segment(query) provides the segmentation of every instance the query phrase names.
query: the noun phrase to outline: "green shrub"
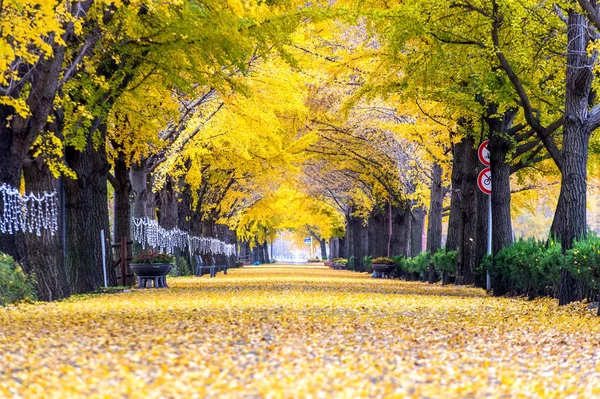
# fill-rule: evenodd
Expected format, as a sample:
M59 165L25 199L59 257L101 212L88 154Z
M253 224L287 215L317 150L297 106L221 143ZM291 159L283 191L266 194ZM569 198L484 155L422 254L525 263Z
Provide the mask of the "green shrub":
M597 291L600 287L599 283L600 279L600 239L597 235L590 234L586 240L575 242L572 249L566 252L565 257L565 264L574 277L584 282L585 288Z
M520 239L511 246L503 249L497 253L492 262L488 256L482 269L489 270L492 281L492 285L495 295L502 295L508 293L519 295L527 295L531 298L543 295L552 295L555 288L560 278L560 271L564 261L560 244L553 240L546 242L529 239Z
M355 258L356 257L352 256L348 259L347 266L348 270L352 270L352 271L356 270L355 259Z
M406 259L406 270L411 276L410 280L419 280L424 278L425 274L428 270L429 260L429 252L423 252L418 255L412 258Z
M432 255L430 260L434 267L434 269L440 278L443 276L443 273L454 274L456 269L457 251L448 251L444 248L440 248L436 253Z
M174 276L188 276L193 274L192 268L185 257L177 256L176 255L174 265L169 274L169 275Z
M34 280L26 275L18 264L8 255L0 253L0 306L5 306L8 304L29 299L36 299L35 286Z
M366 256L362 258L363 270L369 274L373 272L372 263L372 257L370 256Z
M406 268L406 262L407 262L406 258L402 255L397 255L391 257L396 267L396 273L397 277L401 277L407 273Z

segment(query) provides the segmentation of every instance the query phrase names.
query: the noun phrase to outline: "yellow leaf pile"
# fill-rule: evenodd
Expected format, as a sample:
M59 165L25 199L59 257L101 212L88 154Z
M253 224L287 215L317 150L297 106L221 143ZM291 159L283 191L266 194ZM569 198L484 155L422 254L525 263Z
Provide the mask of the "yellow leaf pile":
M192 277L169 279L170 289L148 290L78 297L63 302L27 304L0 309L0 398L115 398L334 397L338 398L373 397L456 398L485 397L554 397L591 398L600 396L599 322L592 314L579 306L557 307L554 301L493 298L478 289L374 279L364 274L316 268L280 267L240 268L213 279Z

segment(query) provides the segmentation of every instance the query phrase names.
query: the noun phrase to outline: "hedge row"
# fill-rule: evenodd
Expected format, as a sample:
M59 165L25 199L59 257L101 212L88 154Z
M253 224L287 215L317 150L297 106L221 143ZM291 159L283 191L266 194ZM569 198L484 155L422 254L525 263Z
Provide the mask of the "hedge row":
M491 256L484 257L480 266L474 270L476 285L484 287L488 270L492 280L492 286L495 295L526 295L531 298L542 296L556 296L562 269L568 271L577 279L582 298L594 299L600 288L600 237L590 233L587 239L575 243L572 249L563 254L560 242L555 240L541 241L533 239L519 239L512 246L502 249L493 260ZM440 279L446 277L444 281L450 281L455 272L456 262L456 251L448 251L441 249L434 254L424 252L412 259L400 255L391 257L396 266L396 276L410 280L427 280L430 263ZM361 260L366 272L372 272L371 257L366 257ZM355 260L352 256L348 261L348 268L355 271Z

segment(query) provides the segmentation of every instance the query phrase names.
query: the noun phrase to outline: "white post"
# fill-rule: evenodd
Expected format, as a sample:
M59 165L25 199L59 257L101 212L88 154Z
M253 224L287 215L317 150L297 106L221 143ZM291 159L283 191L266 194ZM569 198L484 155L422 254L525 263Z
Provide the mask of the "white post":
M101 230L101 243L102 253L103 265L104 283L104 287L107 288L107 280L106 261L105 241L105 235L104 230Z
M492 254L492 208L491 193L488 196L488 233L487 252L488 256ZM486 289L488 292L491 291L491 280L490 275L488 270L486 277Z

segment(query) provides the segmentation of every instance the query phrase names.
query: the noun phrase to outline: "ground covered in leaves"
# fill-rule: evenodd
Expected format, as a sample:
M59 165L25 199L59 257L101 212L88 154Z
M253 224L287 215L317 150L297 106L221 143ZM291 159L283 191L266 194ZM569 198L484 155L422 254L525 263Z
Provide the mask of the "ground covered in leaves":
M170 289L87 296L56 303L39 303L0 309L0 398L84 398L325 397L406 397L429 398L510 397L600 397L600 321L580 305L558 308L554 301L492 298L479 289L437 286L371 278L364 274L318 268L265 267L236 269L214 279L193 277L169 279Z

